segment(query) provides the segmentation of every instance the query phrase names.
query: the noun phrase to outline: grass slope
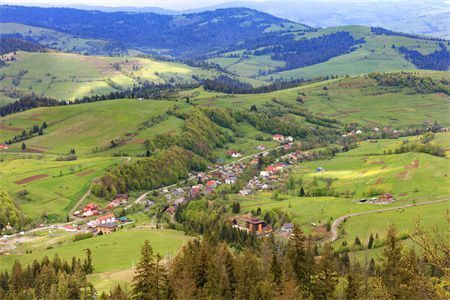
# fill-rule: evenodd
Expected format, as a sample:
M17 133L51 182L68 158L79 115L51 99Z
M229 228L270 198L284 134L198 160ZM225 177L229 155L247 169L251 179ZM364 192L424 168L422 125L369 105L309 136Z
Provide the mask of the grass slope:
M96 149L101 150L105 147L109 146L112 139L121 137L135 130L138 126L156 116L164 114L168 110L173 108L176 102L148 100L144 101L132 100L111 100L86 104L52 107L39 108L8 116L0 119L0 123L6 130L0 131L0 139L4 141L20 133L22 129L29 129L35 124L41 124L45 121L48 125L44 135L36 137L26 141L27 147L48 153L66 153L73 148L80 154L90 154ZM15 144L10 150L15 151L19 150L20 144Z
M7 66L0 69L0 73L6 77L0 81L0 90L3 95L0 99L4 99L6 92L14 90L27 94L33 93L59 99L70 100L96 94L103 94L123 88L127 88L147 82L160 83L174 82L183 83L190 83L194 82L191 76L195 75L201 78L207 78L216 76L217 72L187 66L182 64L169 62L160 62L155 60L133 57L84 56L76 54L57 52L36 53L22 52L17 52L16 60L12 62L7 62ZM27 71L16 87L12 81L22 69Z
M319 186L326 185L321 179L332 178L332 188L339 192L349 192L350 197L299 197L292 195L281 195L281 200L272 200L272 192L265 192L246 197L235 196L241 203L242 212L256 211L259 206L264 211L276 208L290 213L296 222L303 226L306 231L314 230L312 223L319 225L351 213L369 211L432 200L449 199L450 195L448 172L450 165L447 158L440 158L420 153L408 153L396 155L383 155L383 150L393 148L400 141L396 140L386 140L376 144L362 142L358 148L339 155L331 160L313 161L300 164L292 172L293 178L302 178L306 193L315 177ZM441 215L445 213L445 208L448 208L449 202L443 202L432 207L439 207L434 210L425 206L405 209L399 222L402 227L411 229L415 218L419 213L432 222L430 211L440 211ZM389 205L365 204L359 204L358 200L363 197L367 191L373 188L378 189L382 192L391 192L398 199ZM386 228L383 220L378 213L354 218L359 220L358 228L370 228L373 234L377 233L384 235ZM344 237L354 239L358 229L348 229L346 224L346 231L350 233ZM437 218L433 220L442 225L446 223L446 218ZM436 140L448 139L448 134L440 134ZM327 170L319 173L315 171L320 166ZM413 168L411 163L417 161L418 165ZM395 223L395 217L390 217L391 223ZM395 212L388 212L389 216L395 216ZM373 218L381 221L372 221ZM411 222L405 223L408 218Z
M364 38L366 42L357 47L355 51L335 57L325 62L305 67L279 72L275 72L275 68L284 66L286 62L273 60L269 55L256 56L252 54L252 49L248 49L250 54L243 55L243 51L237 51L223 54L219 57L211 58L210 61L218 64L223 68L234 73L256 78L260 80L269 81L282 79L287 80L302 78L309 79L323 76L340 75L357 75L366 74L372 72L385 72L403 70L413 70L417 68L410 62L405 59L403 54L398 51L398 47L402 46L419 51L424 54L428 54L439 49L439 42L407 37L381 35L377 35L371 32L370 27L364 26L340 26L336 27L326 28L311 32L291 32L288 34L294 34L297 40L316 38L321 36L338 32L348 32L356 39ZM260 76L260 71L272 71L269 75ZM234 57L237 53L240 57ZM394 44L396 48L391 48Z
M94 272L90 277L96 287L100 292L107 291L118 283L130 283L133 276L133 272L132 267L136 266L138 260L140 256L140 249L145 240L149 240L155 252L160 254L166 257L174 255L178 250L189 238L181 232L170 230L139 229L135 229L124 229L109 235L99 236L89 239L73 242L67 236L60 238L58 244L58 238L54 238L43 237L37 242L30 244L25 243L19 247L16 251L32 250L31 254L14 254L6 256L0 256L0 270L10 270L16 259L19 259L22 264L32 263L36 259L41 260L45 255L51 259L57 253L60 258L70 260L73 256L81 258L85 256L85 248L91 249L93 258Z
M107 157L97 158L82 158L75 161L56 161L54 157L30 156L15 157L11 155L0 154L0 158L3 160L0 164L0 188L8 192L16 201L21 212L26 216L35 220L40 218L49 222L64 221L67 213L75 204L84 193L88 190L93 179L103 173L105 169L115 164L122 163L124 159Z
M260 105L274 98L298 105L302 105L295 101L300 96L304 101L304 106L313 112L322 114L328 117L336 118L348 123L352 122L372 126L406 127L410 125L419 125L426 121L437 121L441 124L449 125L448 113L450 96L443 94L418 94L409 89L395 88L388 90L378 84L370 78L363 76L338 79L304 85L296 88L282 90L265 94L229 95L218 93L213 93L198 89L192 92L191 97L196 103L207 106L232 107L239 107L248 109L253 105ZM450 72L426 71L416 71L418 76L431 77L438 79L450 79Z

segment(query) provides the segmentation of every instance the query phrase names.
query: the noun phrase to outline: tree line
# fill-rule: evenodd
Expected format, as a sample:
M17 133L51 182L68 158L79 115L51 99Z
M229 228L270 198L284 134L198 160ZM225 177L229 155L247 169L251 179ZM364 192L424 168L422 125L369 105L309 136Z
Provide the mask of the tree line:
M205 234L204 238L190 240L173 259L166 263L159 254L155 254L148 240L144 243L130 293L116 287L109 295L102 295L101 299L116 299L118 292L121 299L336 299L446 299L448 295L448 252L444 242L435 241L441 237L428 234L417 224L414 239L424 252L419 254L403 245L394 226L390 226L385 239L387 244L382 250L378 261L372 260L365 262L350 259L347 252L337 254L329 243L317 245L310 235L305 234L296 226L289 240L277 240L270 236L260 239L257 248L246 248L241 251L232 251L226 244L219 241L215 235ZM342 287L338 289L339 282Z

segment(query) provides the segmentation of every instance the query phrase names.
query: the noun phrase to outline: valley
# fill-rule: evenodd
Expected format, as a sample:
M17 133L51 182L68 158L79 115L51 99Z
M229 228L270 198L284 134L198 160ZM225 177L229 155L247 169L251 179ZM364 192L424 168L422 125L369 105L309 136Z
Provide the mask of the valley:
M51 299L129 299L133 293L135 299L320 299L402 298L390 280L395 277L404 294L443 300L448 293L447 269L449 209L450 107L449 40L360 25L315 28L247 8L234 8L179 15L95 11L64 8L47 8L1 5L0 10L0 276L0 298ZM393 255L402 267L390 265ZM150 277L138 279L144 268ZM52 283L44 283L43 277L52 278ZM358 295L348 296L354 287Z

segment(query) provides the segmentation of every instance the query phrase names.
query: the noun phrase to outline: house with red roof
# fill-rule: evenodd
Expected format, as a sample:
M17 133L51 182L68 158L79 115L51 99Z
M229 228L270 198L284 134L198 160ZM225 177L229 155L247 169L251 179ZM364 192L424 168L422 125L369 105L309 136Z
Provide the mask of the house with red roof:
M7 148L9 147L5 144L0 144L0 151L5 150L9 149Z
M286 139L285 138L283 135L279 134L274 134L272 138L274 141L282 142Z

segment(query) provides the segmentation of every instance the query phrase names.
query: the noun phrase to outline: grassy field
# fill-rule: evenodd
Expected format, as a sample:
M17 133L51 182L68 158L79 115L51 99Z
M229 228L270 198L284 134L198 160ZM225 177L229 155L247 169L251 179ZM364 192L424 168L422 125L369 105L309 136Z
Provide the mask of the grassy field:
M428 54L439 48L439 42L398 36L377 35L371 32L370 27L364 26L340 26L336 27L320 29L316 31L308 32L299 31L299 32L292 31L291 34L295 35L297 40L316 38L321 36L338 32L348 32L356 39L364 38L365 42L353 52L332 58L330 60L317 64L300 68L279 72L261 76L260 71L273 71L278 67L284 67L286 62L273 60L269 55L264 55L258 56L250 54L244 58L242 52L236 52L225 53L222 57L211 58L210 61L218 64L223 68L234 73L257 78L260 80L268 81L280 79L288 80L300 78L310 79L323 76L340 75L357 75L366 74L370 72L383 72L403 70L412 70L417 69L411 62L407 61L397 48L402 46L419 51L424 54ZM239 54L241 57L230 57L231 54ZM394 44L396 48L392 48Z
M67 106L39 108L8 116L0 119L0 124L5 130L0 131L0 140L5 141L20 133L24 129L28 130L35 124L41 125L44 121L48 124L45 134L26 141L28 148L47 153L67 154L70 149L75 149L78 154L91 154L95 149L102 150L110 145L110 141L117 138L123 137L128 133L135 132L140 125L153 117L165 114L167 110L172 109L175 105L182 106L184 104L167 101L155 101L149 100L145 101L131 100L111 100L100 102ZM11 147L11 151L18 151L21 144L16 144ZM162 130L163 126L158 128Z
M449 215L448 211L450 207L450 201L414 207L392 211L382 212L370 215L351 217L345 222L343 227L345 231L344 238L337 241L339 243L345 240L351 245L354 241L355 237L358 236L363 244L367 245L370 235L378 233L381 239L385 237L387 229L390 225L395 225L400 233L411 233L414 226L414 222L420 217L420 222L424 227L429 228L436 226L443 231L448 231L450 229L448 219Z
M20 34L26 37L38 40L40 44L49 47L59 49L63 51L75 51L83 53L101 52L106 51L102 48L108 45L106 41L101 40L78 38L64 33L43 28L36 27L15 23L0 23L0 34Z
M0 158L4 160L0 164L0 188L6 191L16 200L20 210L27 216L33 219L44 219L49 222L64 221L68 212L85 192L89 189L92 179L104 172L106 168L124 162L123 158L102 157L100 158L82 158L75 161L56 161L54 157L49 157L33 155L28 159L28 155L24 155L22 159L10 155L0 154Z
M370 78L360 77L355 77L308 84L294 88L264 94L230 95L208 92L198 89L193 93L193 101L202 105L208 106L249 108L253 105L261 105L274 98L289 102L293 104L300 105L296 100L300 95L304 102L304 107L315 113L322 114L328 117L336 118L345 122L356 122L360 124L371 126L388 126L396 128L421 125L425 121L436 121L445 126L449 125L448 113L450 96L443 94L416 94L407 89L399 89L395 91L387 91ZM419 76L450 79L450 72L422 72L417 73Z
M17 52L16 60L12 62L7 62L7 66L3 67L0 71L5 77L0 83L0 90L3 94L7 91L14 90L24 93L33 93L59 99L70 100L96 94L103 94L141 84L145 82L162 83L172 82L189 83L193 82L192 76L195 75L201 78L207 78L218 75L217 72L170 62L160 62L155 60L133 57L86 56L72 53L53 52L39 53ZM21 70L28 72L14 85L13 81Z
M133 276L133 268L137 263L140 256L140 249L145 240L149 240L155 252L160 254L167 258L173 256L184 243L188 241L189 237L185 236L182 232L160 229L124 229L109 235L99 236L89 239L74 242L66 235L59 239L59 243L53 244L58 239L45 237L31 243L27 243L19 244L19 248L16 251L32 250L32 253L23 255L13 254L6 256L0 256L0 271L10 270L15 260L19 259L22 264L32 263L36 259L41 260L45 255L51 259L57 253L60 258L70 260L73 256L82 258L86 255L84 249L91 249L93 258L94 272L89 278L94 284L98 292L107 291L118 283L130 285L131 280Z
M300 197L292 195L281 195L281 200L273 200L271 192L260 192L254 195L246 197L235 196L241 203L241 211L246 213L261 207L262 212L273 209L281 209L291 214L294 220L308 232L314 229L313 222L317 225L322 225L341 216L358 212L370 211L409 204L444 199L450 199L450 192L448 174L450 167L448 158L441 158L421 153L409 153L394 155L383 155L384 149L391 149L402 141L396 140L384 140L376 143L363 142L355 149L329 160L306 162L299 165L291 173L294 178L300 178L307 194L315 179L318 186L325 186L325 179L330 178L332 182L331 186L336 192L346 194L338 197ZM382 214L374 214L351 218L358 221L357 225L351 226L346 223L346 239L354 239L355 234L361 234L360 238L365 238L372 233L385 234L387 223L394 224L399 215L399 226L402 230L411 229L414 220L419 213L425 219L428 226L434 221L442 225L446 225L445 213L449 206L449 201L437 204L404 209L400 212L386 212ZM396 199L393 203L388 205L368 204L359 204L358 200L365 196L370 190L392 193ZM448 141L448 134L438 134L434 142L438 144L440 140ZM316 172L316 167L323 167L327 171L321 172Z

